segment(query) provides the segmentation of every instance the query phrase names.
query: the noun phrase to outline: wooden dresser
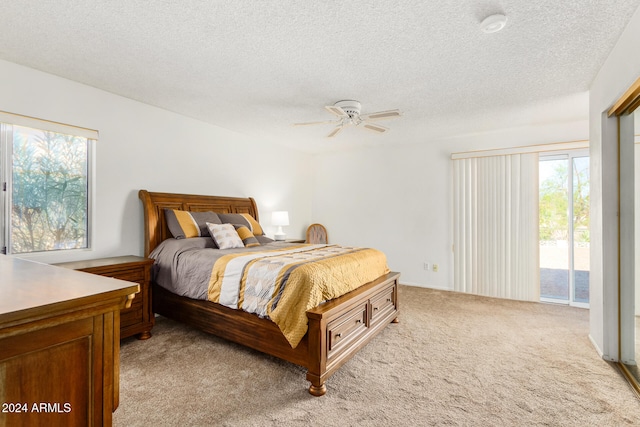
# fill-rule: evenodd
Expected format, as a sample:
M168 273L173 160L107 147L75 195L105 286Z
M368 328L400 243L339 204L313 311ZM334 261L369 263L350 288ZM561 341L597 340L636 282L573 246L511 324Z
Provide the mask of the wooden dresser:
M151 338L151 330L155 322L151 301L150 270L154 261L148 258L133 256L114 257L63 263L55 265L98 275L139 283L140 291L136 296L130 307L121 311L121 326L120 337L124 338L134 335L140 340Z
M139 288L138 284L78 272L43 264L0 255L0 426L111 426L112 414L119 404L119 337L120 309L132 300Z

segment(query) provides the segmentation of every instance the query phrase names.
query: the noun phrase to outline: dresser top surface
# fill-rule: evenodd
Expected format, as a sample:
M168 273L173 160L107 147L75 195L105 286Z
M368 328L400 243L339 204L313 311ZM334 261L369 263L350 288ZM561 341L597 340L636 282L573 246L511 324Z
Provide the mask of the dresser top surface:
M21 313L28 315L31 311L46 307L53 310L57 307L68 309L71 304L80 305L93 303L102 298L117 298L138 292L139 288L137 284L121 280L99 276L12 257L0 254L0 325L4 320L15 319Z

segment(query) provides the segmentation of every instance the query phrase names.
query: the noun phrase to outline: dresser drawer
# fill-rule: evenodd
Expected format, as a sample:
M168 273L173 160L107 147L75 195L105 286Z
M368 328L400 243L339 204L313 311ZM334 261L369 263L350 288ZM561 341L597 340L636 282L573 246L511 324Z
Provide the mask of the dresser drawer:
M145 280L145 272L144 267L134 267L126 269L121 269L110 271L105 271L97 274L104 276L132 282L136 282L140 283ZM91 271L88 268L87 272L95 273L95 271Z
M122 328L130 326L135 325L141 322L143 318L143 305L141 302L138 304L133 304L130 308L121 311L120 316L120 324Z
M122 309L121 312L126 312L130 310L135 308L139 308L144 306L144 299L142 294L141 296L141 292L140 292L135 295L135 296L131 303L130 307Z
M367 302L362 303L328 324L327 331L328 357L334 357L350 342L355 339L367 329Z

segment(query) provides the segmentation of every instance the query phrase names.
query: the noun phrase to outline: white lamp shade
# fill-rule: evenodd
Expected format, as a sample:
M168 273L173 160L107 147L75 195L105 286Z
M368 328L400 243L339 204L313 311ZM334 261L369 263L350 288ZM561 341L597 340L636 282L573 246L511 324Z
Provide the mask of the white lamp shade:
M273 212L272 213L272 225L279 226L288 226L289 224L289 219L288 212L286 211L275 211Z

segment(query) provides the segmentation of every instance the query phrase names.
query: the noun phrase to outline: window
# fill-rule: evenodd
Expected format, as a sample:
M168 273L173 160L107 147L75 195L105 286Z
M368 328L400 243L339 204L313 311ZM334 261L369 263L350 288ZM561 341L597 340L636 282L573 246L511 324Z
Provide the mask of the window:
M92 143L97 137L97 132L71 126L0 112L0 136L2 183L2 253L16 254L89 248L90 242L90 164Z

